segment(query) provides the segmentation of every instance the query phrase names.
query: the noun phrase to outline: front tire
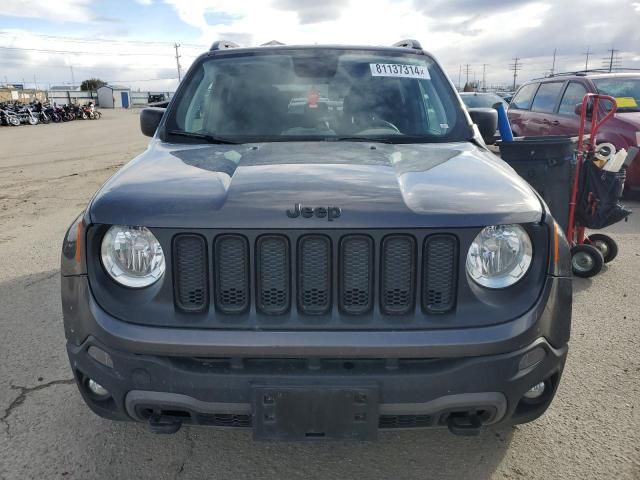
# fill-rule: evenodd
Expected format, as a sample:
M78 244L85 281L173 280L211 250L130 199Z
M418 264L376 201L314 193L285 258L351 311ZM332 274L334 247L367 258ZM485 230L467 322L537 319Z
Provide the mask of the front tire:
M583 244L572 247L571 252L571 258L573 274L578 277L585 278L589 278L598 274L602 269L604 265L604 258L601 252L595 246L587 244Z
M617 257L618 253L618 246L616 242L610 237L606 235L602 234L593 234L588 236L588 240L589 244L595 247L602 253L605 263L609 263Z

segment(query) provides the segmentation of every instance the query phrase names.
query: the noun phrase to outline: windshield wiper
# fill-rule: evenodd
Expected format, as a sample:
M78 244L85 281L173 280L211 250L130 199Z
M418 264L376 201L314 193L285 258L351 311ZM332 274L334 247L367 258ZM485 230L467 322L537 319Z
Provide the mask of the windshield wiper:
M336 137L328 137L324 140L329 142L334 141L344 141L359 142L378 143L393 144L396 143L388 139L361 137L353 136L355 137L343 136L338 136Z
M179 130L170 130L168 133L171 135L179 136L183 137L203 140L209 143L216 144L237 144L239 143L223 138L208 134L204 134L192 132L187 132Z

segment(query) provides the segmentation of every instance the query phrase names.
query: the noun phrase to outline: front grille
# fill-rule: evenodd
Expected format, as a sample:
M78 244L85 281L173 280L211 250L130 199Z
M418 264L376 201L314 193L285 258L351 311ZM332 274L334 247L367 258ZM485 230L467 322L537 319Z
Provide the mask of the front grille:
M341 309L346 313L354 315L366 313L371 309L372 303L373 275L373 242L371 238L363 235L347 235L341 241L340 255L341 277L341 284L339 289Z
M455 302L457 275L457 239L451 235L434 235L426 239L423 257L424 271L422 300L424 309L431 313L445 313L453 309Z
M305 231L272 232L231 232L210 236L208 245L204 235L178 234L173 239L173 267L175 303L178 308L186 313L209 311L209 298L213 301L211 322L219 326L260 327L280 328L293 322L301 328L375 328L411 328L412 324L428 315L445 314L456 309L457 298L459 241L456 235L445 233L423 234L378 232L373 230L366 233L330 231L322 234ZM208 292L209 284L213 284L212 296ZM240 315L252 311L258 315ZM212 259L207 263L208 252Z
M415 291L415 269L416 263L415 240L410 235L393 235L385 238L382 243L382 291L381 306L384 313L402 315L407 313L413 308Z
M214 249L215 253L215 261L214 268L216 272L216 305L220 312L233 314L245 312L249 304L249 246L245 237L233 234L218 236L215 241Z
M286 237L279 235L267 235L259 238L257 242L256 268L258 304L258 309L264 313L273 315L285 313L289 309L290 299L290 261L288 241Z
M320 314L327 313L331 305L331 243L328 237L320 235L306 235L301 238L299 244L299 280L298 284L299 292L298 300L301 311L307 314Z
M178 308L186 312L201 312L206 309L208 301L207 247L205 239L199 235L183 234L175 237L173 242L175 287L175 301Z

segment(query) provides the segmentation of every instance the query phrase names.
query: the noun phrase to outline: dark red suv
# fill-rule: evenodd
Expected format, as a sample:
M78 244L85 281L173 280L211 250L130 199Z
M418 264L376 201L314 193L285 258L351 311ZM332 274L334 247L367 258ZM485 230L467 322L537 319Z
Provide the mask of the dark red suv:
M508 116L515 136L568 135L578 135L580 119L575 106L580 103L586 93L603 93L617 98L624 97L633 97L637 105L632 107L619 107L615 117L603 125L597 138L598 143L609 142L615 145L616 149L628 148L640 145L640 73L592 73L581 72L573 74L561 74L546 78L534 80L523 85L516 93L508 109ZM640 191L640 160L636 158L627 170L627 188ZM627 101L625 105L635 103Z

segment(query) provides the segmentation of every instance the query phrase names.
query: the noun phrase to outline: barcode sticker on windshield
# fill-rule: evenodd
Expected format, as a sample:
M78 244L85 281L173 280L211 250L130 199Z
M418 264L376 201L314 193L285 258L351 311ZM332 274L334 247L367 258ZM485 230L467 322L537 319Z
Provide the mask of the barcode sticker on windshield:
M370 65L372 76L396 77L407 78L430 79L430 76L427 68L422 66L401 64L389 64L371 63Z

